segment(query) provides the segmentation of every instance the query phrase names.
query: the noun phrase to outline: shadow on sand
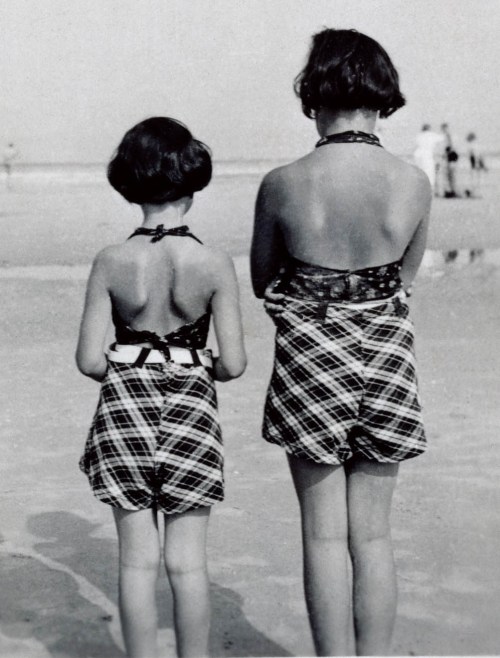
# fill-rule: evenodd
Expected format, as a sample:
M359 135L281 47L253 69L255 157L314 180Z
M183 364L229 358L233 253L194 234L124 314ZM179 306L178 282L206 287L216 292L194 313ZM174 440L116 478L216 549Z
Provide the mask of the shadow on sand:
M45 512L28 518L27 529L35 539L34 553L6 553L2 558L2 599L1 630L8 637L21 640L33 639L42 644L50 655L74 657L117 658L124 655L116 643L118 621L115 616L117 601L117 543L110 539L92 535L100 526L72 513L64 512ZM249 623L242 611L243 598L235 591L212 583L213 624L211 638L211 654L218 656L290 656L290 653L264 635ZM164 629L172 627L172 600L166 577L162 576L158 588L159 627Z

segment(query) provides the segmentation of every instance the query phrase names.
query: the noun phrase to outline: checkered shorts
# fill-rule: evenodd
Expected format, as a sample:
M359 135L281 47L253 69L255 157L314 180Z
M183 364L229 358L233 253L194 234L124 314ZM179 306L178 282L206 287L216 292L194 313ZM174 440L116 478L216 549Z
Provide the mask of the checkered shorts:
M263 436L267 441L278 444L291 454L321 463L337 465L356 455L380 462L392 463L416 456L425 450L426 444L416 380L413 325L408 316L408 307L398 298L370 308L355 308L332 303L325 307L322 320L318 316L318 302L300 301L282 294L266 298L266 309L276 325L275 359L273 372L266 399L263 427Z
M211 505L223 499L223 457L221 433L218 418L215 387L211 375L202 367L188 367L171 362L163 364L146 364L140 368L128 363L110 363L102 385L99 401L79 467L86 473L95 496L105 503L128 510L139 510L154 507L166 514L179 513L199 507Z

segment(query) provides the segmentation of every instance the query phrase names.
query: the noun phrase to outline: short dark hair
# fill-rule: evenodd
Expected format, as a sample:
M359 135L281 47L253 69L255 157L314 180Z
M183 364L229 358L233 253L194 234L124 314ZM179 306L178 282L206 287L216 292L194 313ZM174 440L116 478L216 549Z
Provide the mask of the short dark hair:
M375 40L355 30L335 29L328 28L313 36L307 63L295 80L294 87L296 94L300 97L304 114L310 118L314 118L321 107L331 110L352 110L364 108L380 112L381 118L386 118L405 104L405 99L400 90L398 74L387 53Z
M159 205L185 197L192 197L194 193L208 185L212 175L211 153L206 145L194 138L185 125L175 119L164 117L152 117L137 124L126 133L108 166L107 175L110 183L127 201L141 205L146 204Z

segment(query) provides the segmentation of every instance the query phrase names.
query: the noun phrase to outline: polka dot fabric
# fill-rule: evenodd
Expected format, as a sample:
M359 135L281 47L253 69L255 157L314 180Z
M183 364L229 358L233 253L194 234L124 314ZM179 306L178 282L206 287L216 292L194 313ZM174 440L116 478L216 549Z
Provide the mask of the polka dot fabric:
M356 270L337 270L311 265L295 259L291 259L290 263L280 280L279 291L298 299L337 302L357 303L390 297L403 287L399 275L401 264L400 260L379 266Z

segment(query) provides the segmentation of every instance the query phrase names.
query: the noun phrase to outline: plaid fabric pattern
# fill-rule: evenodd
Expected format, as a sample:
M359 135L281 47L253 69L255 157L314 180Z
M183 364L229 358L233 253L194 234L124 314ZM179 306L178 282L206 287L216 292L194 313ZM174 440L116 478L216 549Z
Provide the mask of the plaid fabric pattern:
M425 451L426 441L422 422L415 367L413 324L408 317L408 307L400 299L387 301L370 309L328 304L324 319L318 319L318 303L300 300L284 295L266 295L266 309L276 325L275 357L274 368L266 399L262 436L268 441L280 445L291 454L325 464L341 464L356 454L379 462L394 463L417 455Z
M208 506L223 499L223 453L214 382L204 367L188 367L170 362L163 364L145 364L141 369L130 363L110 363L102 385L99 401L79 467L86 473L95 496L107 504L129 510L139 510L154 507L166 514L178 513L203 506Z

